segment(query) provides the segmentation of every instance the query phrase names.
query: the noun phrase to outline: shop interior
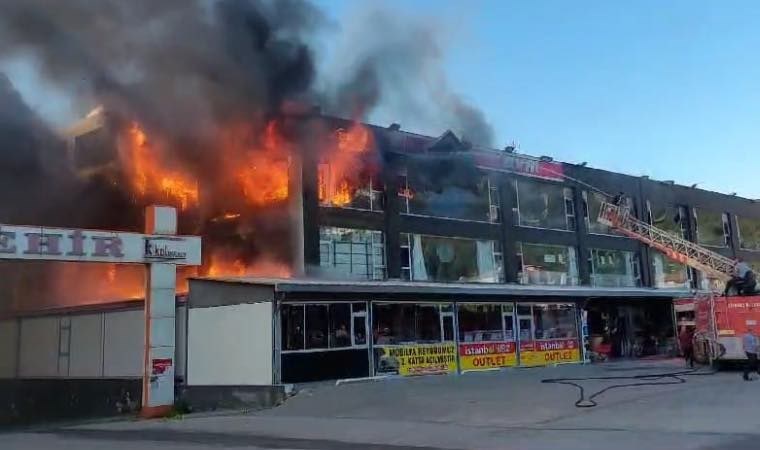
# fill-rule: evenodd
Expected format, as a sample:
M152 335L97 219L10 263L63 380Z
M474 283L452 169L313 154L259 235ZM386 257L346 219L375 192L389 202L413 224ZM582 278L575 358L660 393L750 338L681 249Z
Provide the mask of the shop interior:
M672 357L677 355L677 346L674 327L674 319L671 302L666 300L626 301L611 299L590 300L586 306L591 356L592 361L604 361L621 358L643 358Z

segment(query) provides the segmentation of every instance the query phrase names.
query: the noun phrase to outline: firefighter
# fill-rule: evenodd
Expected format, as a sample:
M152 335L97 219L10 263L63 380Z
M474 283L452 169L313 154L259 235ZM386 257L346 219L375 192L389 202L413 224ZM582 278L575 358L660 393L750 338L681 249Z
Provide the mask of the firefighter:
M726 287L724 291L724 296L728 296L729 291L734 287L738 295L749 295L755 293L756 283L756 277L750 266L741 259L737 259L737 263L734 269L734 274L731 280L726 283Z
M758 338L754 330L754 325L747 325L747 331L742 338L742 343L743 349L747 357L747 362L744 368L743 374L743 378L746 382L752 380L749 376L751 372L758 372L760 375L760 370L757 365L758 361Z

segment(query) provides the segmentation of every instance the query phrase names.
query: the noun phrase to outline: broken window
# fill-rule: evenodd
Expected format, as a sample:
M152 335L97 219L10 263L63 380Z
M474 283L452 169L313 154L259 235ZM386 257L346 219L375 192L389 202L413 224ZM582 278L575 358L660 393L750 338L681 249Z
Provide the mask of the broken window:
M584 191L582 194L584 205L584 212L588 233L618 235L608 226L597 221L600 213L603 202L609 201L605 195L595 192ZM634 205L633 200L629 197L624 197L625 205L633 215L634 213Z
M682 238L688 238L688 232L686 208L682 206L662 205L647 201L648 219L650 224L669 233Z
M500 200L497 184L490 177L479 172L467 171L460 173L459 169L446 170L443 162L424 164L419 163L410 166L399 178L399 190L398 194L401 199L401 211L409 214L497 223L499 219Z
M521 284L552 285L575 285L579 284L576 254L575 248L566 246L526 243L518 243L518 256L521 269L518 275Z
M523 180L516 180L517 204L515 217L517 225L562 230L575 230L576 226L575 215L575 208L572 189L564 187L560 185Z
M534 304L532 307L535 339L539 340L573 338L577 337L577 323L576 319L575 306L571 304Z
M459 334L461 342L495 342L514 339L513 330L513 319L511 305L505 305L508 309L502 312L502 305L496 304L461 304L458 308L458 318Z
M725 213L709 211L701 209L694 209L694 213L696 225L697 239L698 244L720 247L726 247L730 241L730 228L728 220L728 215Z
M738 230L739 234L740 248L747 250L753 250L760 251L760 219L741 217L737 217Z
M495 241L458 238L438 237L403 233L401 237L401 258L402 278L417 281L474 282L498 283L502 281L502 256L499 243Z
M324 274L346 279L381 280L385 278L386 271L385 256L385 246L383 232L374 230L366 230L330 227L320 227L320 269Z
M589 261L592 285L596 287L633 287L640 286L640 276L637 256L632 252L619 250L595 249L591 249Z
M381 182L379 173L370 167L361 166L348 169L329 162L322 162L318 168L318 194L320 206L331 207L349 208L373 211L383 211L384 207L384 187Z

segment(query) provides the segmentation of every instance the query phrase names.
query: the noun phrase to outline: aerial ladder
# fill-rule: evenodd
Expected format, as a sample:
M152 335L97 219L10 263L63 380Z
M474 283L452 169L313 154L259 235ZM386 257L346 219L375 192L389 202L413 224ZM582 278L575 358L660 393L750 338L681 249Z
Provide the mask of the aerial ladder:
M727 282L732 279L737 262L732 259L698 245L688 240L653 226L634 217L627 206L603 201L597 221L600 223L609 226L618 232L629 237L636 239L658 250L671 260L690 266L702 272L709 278Z

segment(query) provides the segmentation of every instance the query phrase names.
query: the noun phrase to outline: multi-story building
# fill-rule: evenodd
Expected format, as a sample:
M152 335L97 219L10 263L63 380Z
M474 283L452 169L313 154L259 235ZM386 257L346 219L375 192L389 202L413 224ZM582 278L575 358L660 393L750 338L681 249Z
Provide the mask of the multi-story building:
M397 374L437 373L579 361L584 357L673 355L676 351L672 299L712 286L700 273L666 259L661 253L596 222L604 196L623 193L636 217L726 255L742 258L760 270L760 205L754 200L638 177L516 153L514 147L496 150L467 145L449 131L436 138L405 132L396 124L388 128L366 125L369 139L352 139L356 125L346 120L311 116L339 140L338 152L299 152L301 159L291 161L287 205L293 279L208 277L191 280L188 303L181 305L183 320L177 321L177 373L190 385L246 385ZM71 156L78 172L86 176L89 169L112 171L115 151L97 151L110 140L94 125L72 140ZM71 368L79 349L70 348L63 365L56 346L50 348L52 365L43 375L106 377L112 372L85 373ZM123 317L134 325L121 327L137 343L143 338L139 313ZM122 377L140 374L140 352L123 365ZM34 376L40 370L21 367L25 358L16 356L17 364L5 372ZM45 321L46 326L67 326L67 333L76 333L75 319ZM96 349L111 348L107 332L90 340ZM123 310L100 312L88 308L82 314L102 314L106 323ZM19 325L17 348L24 348L25 330L37 329ZM204 237L204 255L213 252L213 241ZM281 245L277 238L263 244ZM204 198L202 178L199 198Z

